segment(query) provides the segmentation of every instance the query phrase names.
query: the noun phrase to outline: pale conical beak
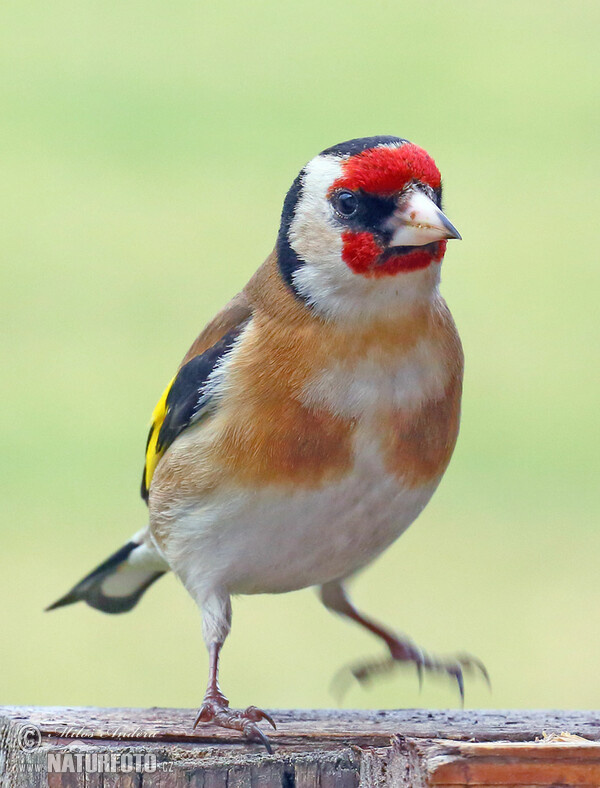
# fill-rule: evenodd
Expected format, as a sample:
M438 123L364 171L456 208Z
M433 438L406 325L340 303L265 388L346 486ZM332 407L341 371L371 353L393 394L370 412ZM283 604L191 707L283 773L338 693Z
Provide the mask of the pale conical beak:
M388 221L387 229L392 230L393 234L388 246L419 246L445 239L461 239L461 235L443 213L427 195L419 189L414 189L407 194Z

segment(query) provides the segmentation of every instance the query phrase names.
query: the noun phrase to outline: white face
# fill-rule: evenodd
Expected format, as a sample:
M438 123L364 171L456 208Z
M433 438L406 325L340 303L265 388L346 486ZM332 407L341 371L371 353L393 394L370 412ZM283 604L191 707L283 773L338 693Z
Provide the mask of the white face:
M323 317L340 320L364 320L392 318L412 305L430 299L437 289L440 275L440 266L436 264L423 269L380 278L370 278L354 273L342 259L342 230L328 195L331 186L342 174L342 159L332 155L319 155L306 165L302 180L303 188L289 231L290 245L304 263L293 272L293 283L298 293Z

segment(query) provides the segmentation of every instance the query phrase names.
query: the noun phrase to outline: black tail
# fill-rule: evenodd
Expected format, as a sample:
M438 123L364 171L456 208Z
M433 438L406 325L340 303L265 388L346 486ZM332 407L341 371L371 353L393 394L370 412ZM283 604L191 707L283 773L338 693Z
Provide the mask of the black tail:
M82 601L94 608L112 614L127 612L133 608L147 589L168 570L168 566L149 543L145 541L143 533L139 542L137 536L117 551L74 586L68 593L46 608L47 611Z

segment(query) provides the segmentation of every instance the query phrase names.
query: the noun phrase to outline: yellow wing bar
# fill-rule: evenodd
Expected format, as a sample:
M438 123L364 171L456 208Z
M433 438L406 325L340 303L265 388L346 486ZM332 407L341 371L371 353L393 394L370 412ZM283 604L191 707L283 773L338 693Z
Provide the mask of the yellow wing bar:
M166 447L157 448L158 437L167 412L167 398L170 391L175 380L176 375L171 380L154 408L151 419L151 425L146 448L144 475L143 479L142 490L143 497L146 498L155 469Z

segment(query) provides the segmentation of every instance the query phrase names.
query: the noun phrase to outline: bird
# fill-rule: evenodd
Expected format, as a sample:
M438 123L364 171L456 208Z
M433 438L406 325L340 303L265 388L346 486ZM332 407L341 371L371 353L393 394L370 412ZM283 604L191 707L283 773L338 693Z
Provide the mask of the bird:
M202 631L209 657L208 685L195 724L210 723L239 732L248 739L272 747L259 722L276 723L261 708L232 709L219 683L220 652L231 628L231 596L287 592L315 586L325 607L367 629L385 644L390 657L353 668L353 674L362 681L400 662L451 676L464 695L463 671L485 667L468 653L437 657L359 611L348 596L347 582L388 548L421 513L439 484L453 453L459 429L464 356L457 328L439 289L441 266L448 240L462 237L443 212L441 174L432 157L418 145L393 135L351 139L323 150L303 167L285 196L275 248L245 286L197 336L154 409L147 441L141 493L148 506L148 525L47 609L82 601L105 613L117 614L132 610L146 590L169 570L177 575L202 612Z

